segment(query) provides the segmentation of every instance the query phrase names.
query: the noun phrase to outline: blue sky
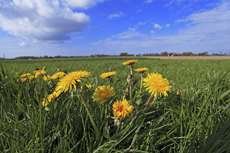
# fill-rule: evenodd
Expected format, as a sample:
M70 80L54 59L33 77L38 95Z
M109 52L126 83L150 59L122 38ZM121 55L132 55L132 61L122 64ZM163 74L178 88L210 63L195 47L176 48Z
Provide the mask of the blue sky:
M95 54L119 55L122 51L131 54L160 53L165 51L178 53L187 52L199 53L207 51L209 54L216 53L230 53L230 0L38 0L0 0L0 58L5 53L6 58L12 58L20 56L54 56L58 55L67 56L85 56Z

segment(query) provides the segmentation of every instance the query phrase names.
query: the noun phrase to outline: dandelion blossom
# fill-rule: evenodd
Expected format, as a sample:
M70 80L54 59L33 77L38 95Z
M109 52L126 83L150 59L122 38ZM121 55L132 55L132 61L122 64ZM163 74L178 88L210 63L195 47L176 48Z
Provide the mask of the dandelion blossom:
M178 96L180 93L179 88L176 93Z
M44 81L51 80L51 76L47 75L48 76L44 76L43 79Z
M162 95L167 96L167 91L171 91L171 87L173 87L169 85L168 80L163 78L161 74L155 73L151 73L153 74L148 73L147 77L143 79L144 83L143 85L148 88L145 89L150 91L148 92L155 96L158 95L162 96L160 95L164 94Z
M131 105L129 105L128 101L125 99L121 100L123 101L118 101L113 104L113 109L114 117L115 115L116 119L121 120L123 120L127 117L129 117L132 112L134 107Z
M86 84L86 86L88 89L92 88L93 85L89 84Z
M31 74L30 73L26 73L24 74L23 74L19 77L24 77L31 76Z
M111 76L117 74L115 73L117 72L114 71L110 72L104 73L99 76L102 78L107 78Z
M54 74L51 78L51 79L55 79L63 77L65 74L64 72L58 72Z
M124 62L123 65L132 65L138 62L137 60L131 60Z
M141 68L137 69L133 69L136 71L140 73L145 73L143 72L148 71L148 68Z
M97 88L93 94L93 96L92 96L95 102L96 101L100 102L102 103L106 101L111 97L115 95L113 87L105 86L101 86Z
M81 82L82 77L87 77L91 76L91 73L86 71L75 71L77 72L72 72L68 74L61 79L60 80L57 85L58 85L57 90L61 90L65 92L69 90L70 92L72 89L72 85L76 90L77 85L76 87L77 82Z

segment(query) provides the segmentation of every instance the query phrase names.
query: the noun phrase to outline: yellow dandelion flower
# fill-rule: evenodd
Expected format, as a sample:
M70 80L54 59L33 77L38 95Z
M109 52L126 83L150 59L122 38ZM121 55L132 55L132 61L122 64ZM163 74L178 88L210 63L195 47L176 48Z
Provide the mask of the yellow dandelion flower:
M180 93L179 88L176 93L177 93L178 96Z
M58 72L54 74L51 78L51 79L55 79L63 77L65 74L64 72Z
M61 71L61 68L58 68L57 71Z
M90 84L86 84L86 87L90 89L91 88L94 86Z
M44 66L43 65L43 70L46 71L46 67Z
M99 86L95 91L95 93L94 91L92 98L93 96L94 101L97 101L102 103L106 101L111 97L115 95L113 87L106 86L102 85L104 86Z
M19 77L24 77L31 76L31 74L30 73L26 73L24 74L23 74Z
M141 68L137 69L133 69L136 71L140 73L142 73L149 70L147 69L149 68Z
M145 89L150 91L148 92L155 95L154 96L163 94L164 96L168 96L167 91L171 91L171 87L173 86L170 86L167 79L163 79L162 75L157 73L151 73L153 74L148 73L147 78L145 78L143 79L144 83L143 85L148 88Z
M46 80L51 80L51 76L47 75L48 76L43 76L43 80L48 81Z
M128 102L126 99L121 100L123 101L118 101L113 104L113 109L114 117L115 115L116 119L121 120L123 120L127 117L129 117L129 116L132 112L134 108L131 104L130 106Z
M99 76L102 78L107 78L111 76L117 74L115 73L117 72L114 71L110 72L104 73Z
M82 77L87 77L92 76L90 72L84 71L75 71L77 72L72 72L68 74L61 79L60 80L57 85L58 85L57 90L61 90L65 92L68 90L72 91L70 90L72 90L72 85L76 90L76 86L77 82L81 82Z
M124 62L123 65L132 65L138 62L137 60L131 60Z

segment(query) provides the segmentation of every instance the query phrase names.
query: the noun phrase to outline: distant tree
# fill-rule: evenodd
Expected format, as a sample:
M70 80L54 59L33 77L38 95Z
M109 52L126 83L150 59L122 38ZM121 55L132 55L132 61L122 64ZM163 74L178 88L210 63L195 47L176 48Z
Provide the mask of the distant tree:
M163 53L162 51L161 56L168 56L168 52L166 51L164 52Z
M120 53L120 56L127 56L129 54L126 52L122 53L124 52Z

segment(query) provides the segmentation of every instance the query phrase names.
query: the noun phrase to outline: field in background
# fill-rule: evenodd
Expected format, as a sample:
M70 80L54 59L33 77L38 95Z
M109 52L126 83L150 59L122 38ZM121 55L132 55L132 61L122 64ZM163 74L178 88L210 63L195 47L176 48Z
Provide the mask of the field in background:
M130 152L140 152L144 153L153 152L184 152L189 153L200 152L226 152L230 151L229 143L230 141L230 69L230 60L179 60L157 59L138 57L133 58L121 57L108 58L92 57L87 58L40 59L36 60L11 60L0 61L4 69L0 68L1 75L1 79L0 99L1 97L0 112L0 150L12 152L101 152L122 152L131 146ZM95 82L95 76L98 76L100 84L108 84L105 79L99 77L103 72L116 71L116 75L112 76L112 81L110 85L115 89L116 95L111 99L110 104L117 100L120 100L127 88L127 77L130 70L127 65L121 63L133 59L138 60L133 69L145 67L150 69L146 73L159 73L168 80L172 88L167 97L159 97L147 114L142 118L131 120L135 117L132 113L129 119L124 120L124 125L116 136L112 137L116 131L114 121L105 114L104 106L92 100L91 94L95 91L96 87ZM100 136L96 136L88 116L77 95L74 92L66 93L58 100L53 110L47 111L42 107L41 102L46 94L50 94L54 89L56 81L45 82L41 80L32 84L19 83L20 74L31 73L37 68L41 69L44 65L46 68L46 74L51 76L56 73L58 68L67 73L81 70L90 71L93 76L82 81L82 85L87 84L93 84L92 88L88 90L83 89L83 96L96 123L101 132ZM133 93L132 101L142 100L142 104L148 100L149 94L143 87L141 94L141 99L138 97L140 80L134 89L138 91ZM138 79L138 73L134 71L134 80ZM143 106L135 103L136 108ZM176 56L164 58L178 58ZM179 95L176 94L179 89Z
M181 60L230 60L230 56L145 56L142 58L151 58L162 59L166 59Z

